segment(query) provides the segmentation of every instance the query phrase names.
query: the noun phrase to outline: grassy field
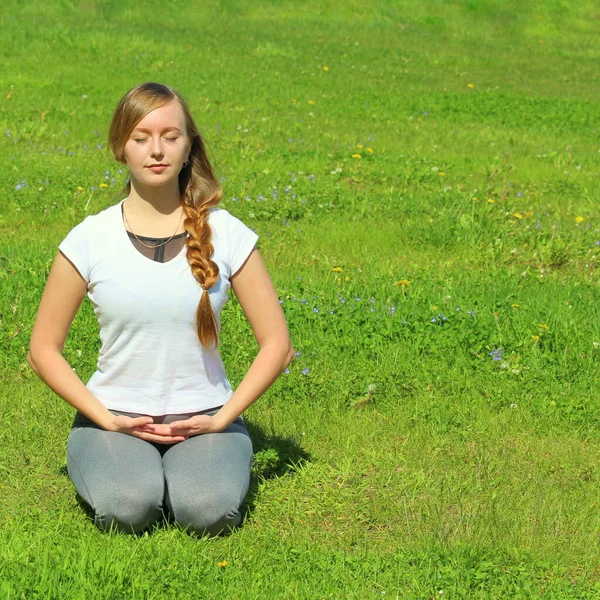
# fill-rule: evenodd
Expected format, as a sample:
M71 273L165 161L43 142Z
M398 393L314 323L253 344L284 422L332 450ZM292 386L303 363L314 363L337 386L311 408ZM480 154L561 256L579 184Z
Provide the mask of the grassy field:
M598 598L600 594L599 460L600 456L600 294L595 273L600 261L599 174L600 10L595 2L459 0L317 2L209 0L202 2L112 0L29 2L6 1L0 14L0 145L4 166L0 173L0 444L0 599L359 598ZM126 175L105 149L112 108L127 89L146 79L171 84L189 101L224 187L223 206L259 232L259 246L279 292L298 356L269 392L246 412L257 455L244 525L228 538L197 539L166 525L140 536L100 534L79 506L66 472L65 446L74 410L39 381L25 361L30 333L42 290L59 242L84 217L117 202ZM240 381L258 349L239 307L233 299L223 312L222 352L232 383ZM94 371L100 342L91 304L86 300L72 327L63 354L85 382Z

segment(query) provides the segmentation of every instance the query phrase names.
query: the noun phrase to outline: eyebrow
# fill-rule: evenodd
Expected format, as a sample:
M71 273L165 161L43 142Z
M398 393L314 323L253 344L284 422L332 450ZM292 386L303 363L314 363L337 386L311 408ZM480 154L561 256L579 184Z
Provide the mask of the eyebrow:
M162 129L161 133L163 133L167 131L176 131L180 133L182 133L180 129L176 127L167 127ZM151 133L151 131L147 129L143 128L139 128L137 127L132 131L137 131L145 133Z

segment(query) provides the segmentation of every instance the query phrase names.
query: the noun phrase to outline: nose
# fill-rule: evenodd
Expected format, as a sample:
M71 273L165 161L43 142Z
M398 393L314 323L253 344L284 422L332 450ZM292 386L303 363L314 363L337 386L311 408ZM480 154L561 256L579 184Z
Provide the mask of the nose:
M152 139L151 156L154 158L159 158L163 156L162 140L161 140L160 136Z

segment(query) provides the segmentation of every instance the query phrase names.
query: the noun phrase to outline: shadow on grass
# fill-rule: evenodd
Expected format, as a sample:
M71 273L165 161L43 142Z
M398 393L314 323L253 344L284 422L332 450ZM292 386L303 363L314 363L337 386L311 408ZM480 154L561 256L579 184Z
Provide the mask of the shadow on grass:
M282 437L277 435L273 426L268 434L264 429L246 420L246 426L252 440L254 452L254 459L249 490L241 509L243 513L243 522L249 517L257 501L260 483L280 477L289 473L293 473L306 462L310 461L311 457L309 453L302 449L297 440L291 437Z
M272 425L270 434L262 428L250 422L244 421L253 444L254 456L249 489L240 509L242 516L241 527L247 521L255 507L258 500L260 484L294 472L306 462L311 460L310 454L301 448L297 440L291 437L283 437L276 434ZM93 524L95 520L94 511L79 494L75 493L76 500L84 513ZM172 514L166 514L163 522L144 531L134 534L126 533L137 537L152 533L155 528L175 524ZM60 475L68 477L67 467L64 465L58 469Z

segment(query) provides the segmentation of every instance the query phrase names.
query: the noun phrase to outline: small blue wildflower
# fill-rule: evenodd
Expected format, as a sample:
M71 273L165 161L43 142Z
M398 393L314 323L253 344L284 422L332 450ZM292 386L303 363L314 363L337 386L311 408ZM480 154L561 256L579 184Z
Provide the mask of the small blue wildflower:
M334 311L333 310L329 310L329 314L333 315L334 313Z
M517 196L518 197L522 197L522 193L520 191L516 194Z
M315 313L315 314L319 312L319 309L315 307L314 309L313 307L313 313Z
M294 355L294 356L298 357L296 356L301 356L302 352L300 351L296 351Z
M473 317L475 317L476 316L474 311L470 310L466 312L468 313L466 314L468 314Z
M495 349L488 353L493 359L495 361L503 360L502 359L504 355L504 350L501 346L500 348Z
M432 323L437 323L437 321L436 317L433 317L431 320Z
M374 303L375 301L375 299L374 298L370 298L370 303Z
M289 193L291 190L292 189L291 186L286 186L285 191L284 189L285 193Z
M309 179L310 181L314 181L314 175L310 174L312 175L309 175Z
M308 303L308 302L304 297L303 299L302 297L301 302L303 305Z
M102 144L97 144L97 148L100 149L102 149Z
M290 372L289 368L286 368L284 371L285 374L289 374Z
M302 370L302 374L305 375L307 375L308 374L310 370L309 368L306 368Z
M232 200L232 202L236 202L238 201L237 197L233 197Z
M291 139L288 139L288 143L293 143L293 139L289 138Z
M355 301L357 302L362 300L361 299L360 297L355 297Z
M258 198L258 200L264 200L264 196L263 195L259 195Z
M281 304L285 303L284 302L284 299L280 299L279 302Z
M598 245L596 246L600 245L600 240L598 241L597 242L596 240L595 245Z
M461 309L460 307L456 307L455 311L458 312L462 311L461 310Z
M370 312L375 312L375 308L373 307L371 307L370 310Z

